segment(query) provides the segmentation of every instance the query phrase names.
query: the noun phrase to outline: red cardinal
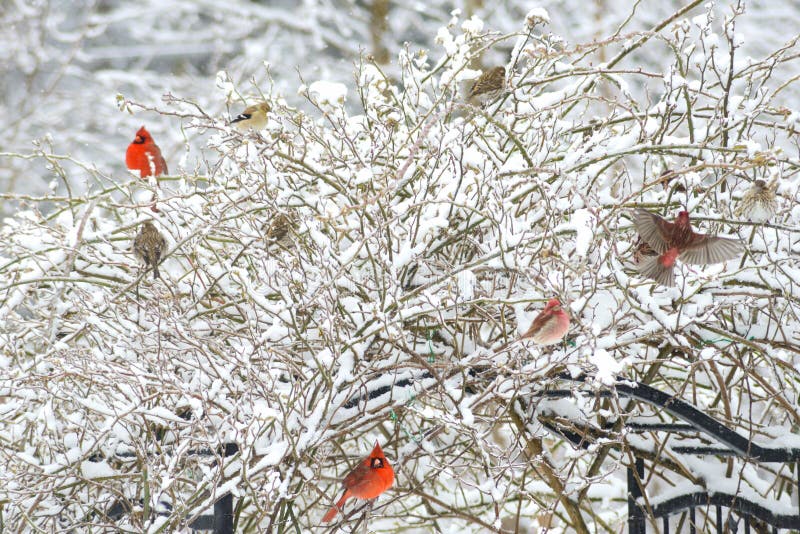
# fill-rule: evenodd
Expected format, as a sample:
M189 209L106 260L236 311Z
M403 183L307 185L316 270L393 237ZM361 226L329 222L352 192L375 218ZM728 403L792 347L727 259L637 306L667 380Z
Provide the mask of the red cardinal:
M141 178L145 179L152 175L158 176L168 173L168 168L159 148L155 143L146 128L143 125L138 131L134 139L127 148L126 155L126 164L129 169L139 171Z
M322 519L323 523L331 521L342 508L348 498L353 497L366 500L376 498L392 486L394 479L394 472L387 460L377 440L375 446L370 454L344 478L343 484L345 491L335 506L331 507Z
M650 278L663 285L670 287L675 285L674 267L677 257L686 264L702 265L718 263L733 259L742 254L744 248L740 240L695 233L692 229L687 211L681 211L673 223L668 222L664 218L642 209L638 209L633 212L633 222L641 237L658 255L642 259L637 268L643 276Z
M134 170L138 170L142 179L146 180L150 175L158 176L168 173L167 164L161 153L160 148L156 145L151 136L143 125L138 131L134 139L129 145L126 152L126 164L129 169ZM154 192L151 207L152 211L158 213L159 210L156 206L157 194Z
M557 343L563 339L569 328L570 322L570 318L567 312L563 309L559 300L555 298L549 300L544 309L533 321L528 329L519 339L531 338L536 343L542 345L548 345Z

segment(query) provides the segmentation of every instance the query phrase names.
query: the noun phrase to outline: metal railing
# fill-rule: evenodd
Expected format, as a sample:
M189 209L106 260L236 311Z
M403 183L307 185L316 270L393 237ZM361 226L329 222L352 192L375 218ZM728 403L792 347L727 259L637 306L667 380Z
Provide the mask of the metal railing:
M623 397L643 402L657 408L683 422L650 424L631 422L624 425L627 430L635 432L660 431L670 433L698 432L719 442L724 447L694 446L672 446L671 451L677 454L731 456L758 463L794 463L797 468L797 488L800 496L800 448L771 448L757 444L685 401L642 383L629 381L619 381L611 388L581 392L573 390L555 389L536 392L537 397L554 399L571 397L583 394L602 398ZM727 508L744 520L744 533L750 534L752 517L770 526L776 534L779 529L800 529L800 507L795 514L780 514L742 496L721 491L695 491L659 502L649 507L644 499L645 461L633 452L634 462L627 466L628 526L629 534L646 534L648 517L662 520L661 530L662 534L670 534L669 518L680 512L689 510L689 533L696 534L696 508L715 509L714 522L718 533L728 532L731 526L732 515L724 522L722 508ZM215 502L213 514L196 516L187 526L194 530L212 531L216 534L234 534L233 497L228 493ZM545 421L545 427L579 447L589 447L586 434L554 425ZM353 408L365 401L375 399L393 391L393 387L381 386L345 403L345 408ZM236 444L226 444L220 451L202 450L191 452L196 455L207 456L222 455L226 458L239 452ZM394 385L402 389L426 384L433 377L422 374L414 378L403 378ZM107 512L108 518L119 519L130 510L128 505L118 501ZM555 378L565 382L586 383L587 375L575 377L562 373ZM168 516L170 507L169 503L161 503L166 512L156 512Z
M618 396L638 400L658 408L684 423L649 424L631 423L625 425L627 429L635 432L662 431L669 433L698 432L722 443L725 447L689 446L673 446L670 450L675 453L705 456L709 455L735 457L758 463L794 463L797 469L796 474L797 490L800 495L800 448L768 448L751 441L682 399L672 396L643 383L620 380L613 389L587 392L587 395L606 397ZM646 505L643 492L643 482L645 478L645 461L634 454L633 465L627 465L628 518L628 534L646 534L648 516L661 520L661 533L670 534L669 518L680 512L689 510L689 533L696 534L696 508L703 508L715 510L714 524L718 533L733 531L731 522L739 524L730 514L724 522L722 508L727 508L744 520L744 533L750 534L752 517L771 527L775 534L780 529L800 529L800 498L797 512L790 514L780 514L742 496L722 491L695 491L665 500L650 507ZM564 430L545 423L547 428L565 438L577 446L584 447L588 445L583 434ZM542 391L541 396L548 398L567 398L581 393L569 390ZM557 377L563 381L586 382L586 376L572 377L565 374Z
M186 526L191 530L200 531L211 531L215 534L234 534L233 496L228 492L214 503L213 514L205 514L197 516ZM189 455L210 457L219 455L227 458L236 454L239 450L235 443L229 443L220 447L220 451L213 451L209 449L190 451ZM105 515L112 520L118 520L131 511L130 501L122 501L118 500L107 510ZM167 502L158 502L161 511L154 512L158 515L169 516L172 510L172 505ZM115 455L122 458L135 457L130 453L122 453Z

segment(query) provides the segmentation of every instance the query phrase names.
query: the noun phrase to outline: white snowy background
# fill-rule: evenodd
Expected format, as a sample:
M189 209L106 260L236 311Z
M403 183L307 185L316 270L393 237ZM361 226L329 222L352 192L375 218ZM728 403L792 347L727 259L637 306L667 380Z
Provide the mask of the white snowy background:
M318 521L340 491L340 480L379 440L396 472L396 483L371 509L348 515L346 531L366 520L370 531L515 532L621 532L627 517L625 470L632 450L651 461L648 493L663 498L697 489L730 488L781 513L798 504L791 467L678 455L670 447L700 440L623 432L619 415L672 422L667 416L624 400L587 397L542 401L538 390L575 387L554 378L561 370L596 377L589 390L627 377L679 396L765 446L799 446L800 191L798 40L800 5L793 2L555 2L278 2L7 2L0 11L0 193L0 524L10 532L119 530L126 532L178 532L228 491L235 495L237 532L321 530ZM627 211L640 206L670 217L685 207L699 230L741 237L748 245L742 260L702 268L681 266L676 288L655 287L632 269L633 228ZM124 168L124 150L144 123L167 158L171 174L160 179L159 214L148 209L151 190ZM522 341L499 353L491 348L517 337L554 295L567 305L574 323L564 344L543 348ZM140 221L153 217L169 243L161 280L153 281L129 250ZM735 204L753 179L777 183L779 213L764 225L733 216ZM510 93L482 111L463 107L463 93L482 68L503 64ZM240 134L226 122L256 99L267 99L273 109L264 131ZM575 449L542 425L559 424L597 439L588 449ZM240 451L227 459L215 454L222 443L236 443ZM121 502L130 513L115 517L108 511ZM659 177L669 168L677 177L665 185Z

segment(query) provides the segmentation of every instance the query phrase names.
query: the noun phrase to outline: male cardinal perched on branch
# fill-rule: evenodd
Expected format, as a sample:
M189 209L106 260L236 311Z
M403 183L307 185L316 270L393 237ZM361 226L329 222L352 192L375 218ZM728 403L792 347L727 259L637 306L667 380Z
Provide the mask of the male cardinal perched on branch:
M267 113L272 109L266 101L246 107L237 117L230 121L230 125L241 131L246 132L248 129L259 130L263 129L267 123Z
M663 285L670 287L675 285L674 267L677 257L686 264L702 265L718 263L733 259L742 254L744 248L740 240L695 233L692 229L687 211L681 211L672 223L657 215L642 209L638 209L633 212L633 222L641 237L658 255L656 256L643 257L637 268L643 276L650 278Z
M143 125L138 131L134 139L129 145L126 152L126 164L129 169L134 170L138 170L142 179L146 180L150 176L158 176L168 173L167 165L158 146L156 145L151 136ZM151 209L154 212L160 212L156 206L157 194L153 194Z
M377 440L375 446L369 456L366 458L345 477L343 482L344 492L342 496L338 501L325 515L322 520L323 523L331 521L349 498L354 497L367 500L376 498L392 486L394 479L394 471L386 459Z
M135 137L128 147L126 153L126 164L129 169L134 170L139 170L141 178L145 179L151 175L158 176L168 173L167 165L158 146L156 145L151 136L143 125L137 132Z

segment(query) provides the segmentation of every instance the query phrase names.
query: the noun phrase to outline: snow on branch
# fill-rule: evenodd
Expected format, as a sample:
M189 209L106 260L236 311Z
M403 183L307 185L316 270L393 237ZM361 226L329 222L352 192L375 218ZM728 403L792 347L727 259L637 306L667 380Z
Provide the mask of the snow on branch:
M237 500L237 529L263 532L281 523L306 531L316 526L340 488L339 480L379 441L395 469L395 484L371 509L370 529L453 527L479 531L558 525L572 532L620 528L626 512L620 465L626 462L626 437L615 424L624 414L661 418L618 398L571 397L540 406L542 392L564 371L596 375L598 389L626 377L688 399L743 434L793 442L798 414L800 235L797 112L783 96L789 83L774 79L798 52L794 44L757 59L737 55L738 33L711 18L665 18L661 28L582 45L569 44L542 26L553 17L538 8L515 34L497 35L467 16L440 30L436 50L399 52L396 77L365 57L354 79L311 80L289 98L271 98L264 129L238 132L193 102L191 95L168 97L160 118L206 134L202 157L157 182L97 173L86 193L17 197L21 207L0 226L0 426L3 520L9 529L105 528L138 531L177 531L229 490ZM740 258L710 267L678 263L675 287L659 287L636 270L644 251L634 228L632 209L642 208L672 220L680 210L689 210L695 230L740 238L747 246ZM495 98L480 108L467 103L478 52L501 43L514 48ZM550 298L559 298L573 319L564 343L541 348L518 338ZM600 443L578 452L550 434L538 417L588 421L610 431ZM144 220L152 220L167 241L157 281L130 250ZM757 179L775 191L775 213L767 221L750 221L736 206ZM665 487L702 468L672 459L654 477ZM664 45L672 56L663 71L637 64L637 55ZM772 493L754 468L735 462L745 485L766 498ZM37 156L67 181L75 166L43 148ZM617 54L611 63L591 64L588 52L605 47ZM663 435L637 435L637 448L658 450ZM196 450L219 451L228 442L239 446L235 455L198 456ZM108 510L123 501L131 513L112 517ZM221 75L227 97L237 91L233 82Z

